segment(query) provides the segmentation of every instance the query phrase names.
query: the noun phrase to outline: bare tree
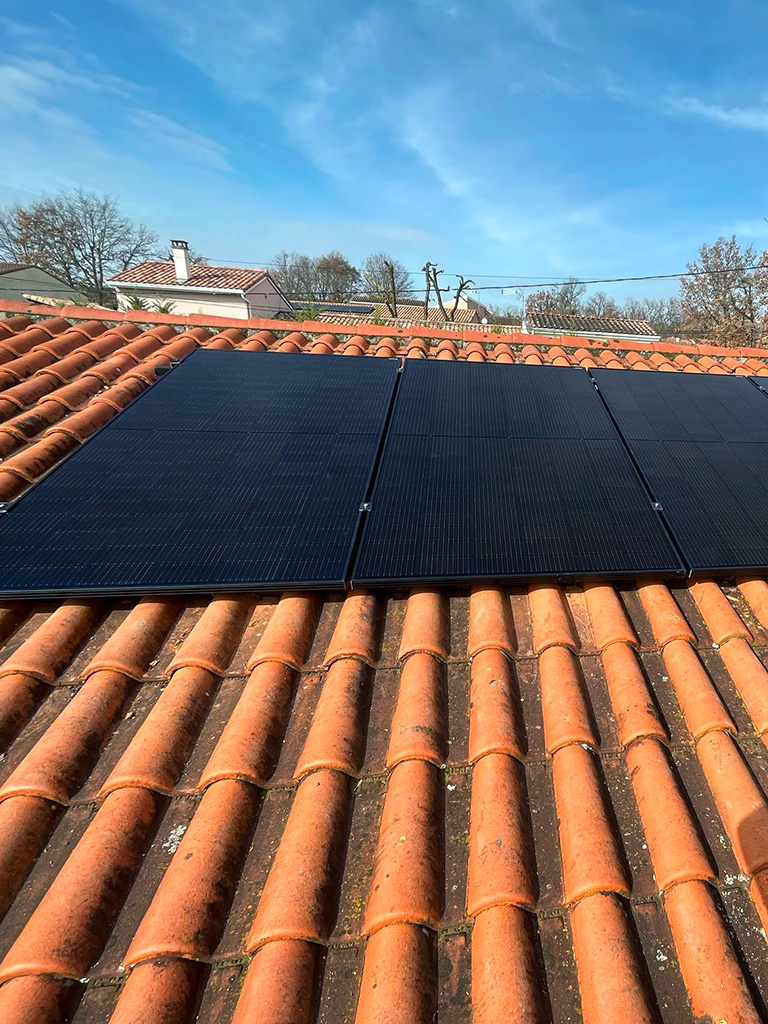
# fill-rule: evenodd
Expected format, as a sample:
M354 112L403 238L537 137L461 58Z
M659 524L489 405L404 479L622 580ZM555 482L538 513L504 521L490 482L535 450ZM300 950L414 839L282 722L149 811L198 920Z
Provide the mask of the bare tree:
M434 290L439 307L444 321L448 321L448 315L443 300L442 293L450 290L446 288L442 288L438 280L438 276L444 272L436 264L428 261L422 269L426 276L425 319L425 323L428 319L429 315L429 303L430 291Z
M314 300L318 298L318 287L317 260L306 255L295 252L282 251L276 255L270 264L271 273L281 290L289 297Z
M368 297L385 303L391 316L397 318L397 303L412 296L413 290L409 274L404 265L383 252L370 255L365 261L362 270L362 281Z
M333 251L318 257L311 257L299 253L282 251L270 263L271 272L281 290L290 297L315 302L321 300L342 302L348 300L354 292L360 281L360 273L339 251Z
M601 290L591 295L582 303L581 310L585 315L603 317L617 317L622 315L619 304L611 297Z
M316 263L316 270L318 282L318 298L334 302L342 302L347 300L352 296L360 281L360 275L357 269L338 251L332 251L317 258Z
M683 333L680 302L679 297L673 296L668 298L650 299L641 299L629 298L623 305L621 309L621 315L630 319L639 320L647 320L658 334L663 337L677 336Z
M432 284L432 278L431 276L432 270L436 265L431 263L430 261L427 261L421 271L425 274L425 292L424 315L425 324L428 321L430 296Z
M458 308L462 293L468 288L476 282L470 279L466 279L461 275L459 275L459 284L456 289L455 293L454 302L451 310L449 319L453 322Z
M696 276L681 278L681 309L684 326L687 331L715 340L726 345L755 345L765 336L768 325L768 251L759 255L751 245L742 250L734 235L729 239L721 237L712 245L702 245L698 259L686 268Z
M561 285L535 292L529 296L527 307L530 312L567 314L576 315L582 311L582 301L587 287L574 279L570 279Z
M106 285L108 278L132 265L157 253L157 235L142 224L136 223L121 214L114 198L76 189L38 200L26 206L15 204L0 210L0 256L6 259L40 266L101 303L114 301L114 291Z

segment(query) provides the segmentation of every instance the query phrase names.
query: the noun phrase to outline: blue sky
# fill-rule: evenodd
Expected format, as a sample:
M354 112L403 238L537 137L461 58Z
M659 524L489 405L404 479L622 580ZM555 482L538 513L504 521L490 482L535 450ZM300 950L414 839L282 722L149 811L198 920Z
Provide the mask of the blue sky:
M699 244L735 231L745 243L768 247L768 74L765 69L768 5L762 0L642 0L628 4L606 0L361 0L286 0L271 4L234 0L70 0L54 4L4 0L0 17L0 124L5 149L0 164L0 203L77 185L116 195L125 211L167 237L183 237L213 260L262 262L283 248L316 253L338 247L354 261L383 248L417 271L427 258L490 285L498 274L537 280L676 272L694 257ZM615 294L665 294L672 285L609 288Z

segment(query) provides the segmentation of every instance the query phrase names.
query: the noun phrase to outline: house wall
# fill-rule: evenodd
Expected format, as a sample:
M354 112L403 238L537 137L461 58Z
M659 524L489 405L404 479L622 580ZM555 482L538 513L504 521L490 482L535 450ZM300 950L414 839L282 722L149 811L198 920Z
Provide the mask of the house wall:
M268 317L293 308L280 295L270 279L261 281L250 291L245 294L251 308L253 317Z
M247 304L240 296L231 294L212 294L196 292L171 292L162 290L154 291L150 288L141 288L137 286L131 286L125 291L117 289L118 310L130 308L131 297L137 295L153 306L157 303L172 303L172 313L182 315L199 314L244 319L248 319L249 315Z
M77 304L78 300L82 301L82 296L77 291L44 270L33 267L11 271L0 275L0 300L23 300L24 295L32 295L55 299L59 299Z
M253 317L268 318L290 308L277 291L271 281L266 280L258 283L246 296L246 300L236 294L218 294L195 291L191 289L187 292L178 291L153 290L150 286L127 285L116 288L118 309L130 308L131 296L139 296L153 306L157 303L173 303L172 313L181 315L198 314L244 319Z

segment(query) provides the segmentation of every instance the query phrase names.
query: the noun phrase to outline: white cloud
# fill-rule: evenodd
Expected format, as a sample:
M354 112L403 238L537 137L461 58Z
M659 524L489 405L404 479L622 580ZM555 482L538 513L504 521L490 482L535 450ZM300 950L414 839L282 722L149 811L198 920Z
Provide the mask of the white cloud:
M142 141L154 147L164 147L188 161L226 172L231 171L232 167L227 158L228 150L224 145L177 122L166 116L147 110L138 109L128 112L128 118L134 129L140 134Z
M559 0L510 0L510 5L514 14L536 33L553 45L560 46L566 45L567 41L562 22L563 6Z
M705 102L697 98L683 96L666 99L665 105L668 111L675 114L692 115L718 124L724 127L750 130L761 132L768 132L768 107L726 107L719 104Z

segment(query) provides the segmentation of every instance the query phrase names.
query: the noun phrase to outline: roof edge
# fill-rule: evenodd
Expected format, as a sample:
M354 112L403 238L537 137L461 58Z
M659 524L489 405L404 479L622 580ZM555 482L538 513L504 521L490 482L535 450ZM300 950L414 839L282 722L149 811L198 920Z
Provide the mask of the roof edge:
M658 341L649 338L645 341L599 338L595 336L568 335L549 336L518 333L499 334L489 330L478 330L478 324L466 329L448 330L430 327L406 328L368 324L349 325L324 322L255 318L244 319L200 314L165 314L139 310L114 310L101 307L55 306L12 300L0 300L0 315L26 314L36 316L54 316L74 320L100 320L113 323L130 322L155 325L163 324L188 327L236 328L243 330L301 331L310 334L336 334L344 336L360 335L373 339L388 337L404 339L417 337L437 343L443 340L466 343L474 341L486 345L502 343L521 346L552 343L567 347L643 352L657 352L662 354L711 355L768 358L768 348L748 347L734 348L703 343L699 344Z

